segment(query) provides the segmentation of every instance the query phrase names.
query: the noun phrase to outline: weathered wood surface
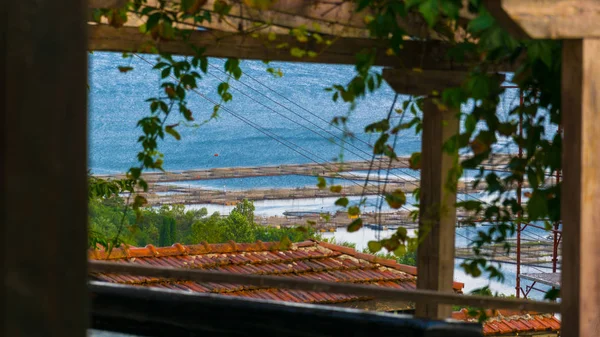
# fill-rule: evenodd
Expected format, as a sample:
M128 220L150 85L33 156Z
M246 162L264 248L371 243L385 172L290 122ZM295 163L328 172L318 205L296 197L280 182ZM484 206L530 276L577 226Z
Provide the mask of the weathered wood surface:
M88 8L97 8L106 9L121 8L129 1L127 0L87 0L88 6Z
M417 96L426 95L430 95L435 92L441 93L444 89L461 86L468 76L468 71L452 70L434 70L432 69L425 71L421 69L393 69L385 68L382 74L385 81L398 93ZM495 75L500 83L505 80L505 76L500 74Z
M268 32L288 32L292 29L302 27L308 32L346 37L357 37L364 38L369 36L365 18L373 13L369 7L357 12L355 2L346 0L337 1L321 0L281 0L275 1L265 8L253 7L243 1L231 7L230 11L224 15L219 15L214 12L214 4L219 0L206 0L198 10L206 10L212 13L213 19L209 22L194 23L192 19L185 21L190 24L199 25L211 29L234 32L262 30ZM405 18L399 18L397 23L406 31L407 35L432 39L444 39L439 34L429 27L423 17L416 12L409 12ZM148 6L157 6L157 0L148 0ZM180 1L175 1L167 6L174 9ZM257 28L264 25L264 29Z
M519 38L549 39L600 38L600 1L594 0L486 0L486 6L502 26L515 36Z
M564 139L563 144L563 174L561 214L564 225L563 232L563 261L569 262L563 264L561 296L562 300L562 336L571 337L596 336L600 335L600 175L600 108L600 39L585 39L563 41L562 76L562 102Z
M2 282L0 298L3 306L2 336L62 336L85 337L88 323L87 259L87 119L87 33L85 21L86 0L21 0L1 2L0 12L7 15L2 20L4 28L0 38L2 59L1 65L2 117L2 174L1 178L2 194L0 233L2 240L2 253L0 259Z
M397 315L363 312L341 308L308 304L296 304L239 298L227 296L176 291L158 291L148 288L91 282L90 287L90 296L92 307L92 328L113 331L148 337L181 336L195 337L210 336L231 337L250 336L273 337L289 336L300 337L328 336L335 337L365 337L372 336L374 331L381 337L413 336L432 337L436 336L453 337L482 337L482 325L475 323L420 320L407 315Z
M421 161L421 180L419 222L419 238L420 242L417 248L417 267L419 274L417 281L417 288L421 290L433 290L445 293L452 292L454 264L454 257L456 214L456 190L448 187L448 179L450 171L454 165L454 156L443 151L443 143L459 132L459 124L457 111L450 109L442 111L430 98L426 98L424 104ZM437 318L441 319L451 317L452 307L448 305L417 303L415 313L419 317Z
M265 176L294 175L320 176L335 177L341 175L346 178L351 179L359 179L361 177L350 173L344 174L342 172L357 171L367 171L370 166L370 161L349 161L342 163L317 163L295 164L284 164L275 166L229 167L216 168L144 173L142 176L148 183L163 182L174 182L232 178L241 178ZM510 156L501 154L495 154L487 161L483 163L484 167L492 169L506 167ZM397 161L392 162L391 169L409 168L409 157L399 157ZM125 178L125 174L99 174L95 176L107 179L121 179ZM382 159L384 167L388 166L390 160ZM378 158L374 163L373 167L380 167ZM377 173L372 173L370 177L372 179L377 177ZM394 179L395 175L391 174L389 178ZM465 159L468 157L464 157L460 159Z
M177 40L160 42L158 46L162 52L180 55L196 55L190 45L207 48L204 55L211 57L234 57L242 59L333 64L347 64L354 65L356 61L356 54L364 49L376 49L380 52L376 55L374 64L380 66L411 69L415 68L439 70L467 70L478 61L466 59L463 63L451 60L447 57L448 45L440 41L404 41L401 55L388 55L384 52L389 48L386 43L372 39L364 38L334 38L330 46L323 44L317 44L312 41L305 43L298 42L295 37L288 35L276 35L275 40L270 41L265 34L255 38L248 34L213 31L197 31L192 33L188 41ZM102 51L153 53L153 41L150 35L142 34L137 27L126 27L116 28L103 24L90 24L88 28L89 32L89 50ZM317 56L313 57L306 56L299 58L290 54L290 48L296 46L304 49L308 48L317 52ZM511 71L515 69L515 65L509 64L502 64L495 67L496 71ZM282 43L287 43L289 47L285 48L275 48Z
M234 205L244 199L253 201L262 200L281 200L341 197L340 196L380 195L383 183L370 182L367 187L363 189L363 183L359 182L345 185L341 193L331 192L329 188L323 189L310 186L291 188L262 188L242 190L220 189L210 189L200 186L181 186L149 184L148 192L142 194L147 198L149 206L154 206L180 204L209 204ZM394 180L387 183L387 191L399 189L408 194L413 192L419 185L418 180L408 180L401 182ZM487 186L483 181L475 190L469 182L459 181L458 186L458 193L471 193L484 191ZM527 182L523 186L528 187ZM315 178L315 186L317 181Z
M460 86L469 73L466 71L460 71L430 70L426 71L410 69L384 69L382 74L385 81L398 93L418 96L425 95L430 95L434 91L442 92L442 89Z

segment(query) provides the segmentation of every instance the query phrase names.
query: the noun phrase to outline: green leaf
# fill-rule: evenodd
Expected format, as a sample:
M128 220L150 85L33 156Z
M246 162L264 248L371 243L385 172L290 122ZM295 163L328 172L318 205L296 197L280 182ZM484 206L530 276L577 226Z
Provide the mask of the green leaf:
M356 216L360 214L360 210L358 206L351 206L348 210L348 215L351 216Z
M396 232L398 236L402 241L406 241L408 237L408 233L406 228L404 227L399 227Z
M181 138L180 134L173 128L178 125L176 124L174 125L170 125L165 127L165 132L166 132L175 138L175 139L180 140Z
M406 246L404 245L399 245L393 252L397 257L401 257L405 255L406 253Z
M323 189L326 188L326 182L325 178L321 177L317 177L318 181L317 186L319 189Z
M552 301L558 299L560 296L560 289L554 288L547 291L543 299L552 300Z
M552 66L552 42L543 40L533 40L528 43L527 50L527 55L529 59L533 61L539 59L549 68Z
M439 7L438 0L425 0L419 5L419 10L423 16L430 27L433 27L436 23L438 19L439 13Z
M468 31L474 33L478 33L486 30L490 28L494 23L494 19L489 12L485 10L481 10L480 14L474 19L469 22L467 27Z
M164 68L161 72L161 78L163 79L169 76L171 71L171 67L168 67Z
M363 226L363 222L361 218L357 218L359 219L356 219L350 223L347 229L348 232L355 232L359 230Z
M409 160L409 168L410 168L414 170L419 170L421 167L421 154L420 152L416 152L412 154Z
M330 191L334 193L340 193L342 190L342 186L340 185L332 185L334 186L330 186Z
M541 191L537 190L532 193L532 195L527 204L528 213L529 217L529 220L534 221L544 217L548 214L547 201L546 197Z
M465 128L467 133L472 134L475 130L477 124L477 120L475 118L472 114L470 114L466 116L465 121Z
M344 197L342 197L335 201L335 205L343 207L348 207L346 206L350 203L349 202L348 198Z
M376 241L369 241L368 244L368 248L371 253L376 253L382 249L382 245L380 242Z
M377 132L383 132L388 130L390 126L389 120L385 119L384 119L377 122L370 124L365 127L365 131L366 133Z
M297 47L293 47L290 51L290 54L295 57L301 58L302 57L306 54L306 51Z
M385 197L386 201L390 207L394 209L398 209L405 205L406 201L406 197L403 191L397 188L394 192L386 194Z

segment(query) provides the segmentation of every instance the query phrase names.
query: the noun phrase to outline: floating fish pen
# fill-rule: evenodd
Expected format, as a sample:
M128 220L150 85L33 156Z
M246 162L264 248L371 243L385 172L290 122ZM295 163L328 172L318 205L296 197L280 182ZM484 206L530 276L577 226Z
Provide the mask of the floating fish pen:
M317 216L321 216L325 214L329 214L328 212L308 211L286 211L282 213L284 214L283 215L290 217L298 217Z

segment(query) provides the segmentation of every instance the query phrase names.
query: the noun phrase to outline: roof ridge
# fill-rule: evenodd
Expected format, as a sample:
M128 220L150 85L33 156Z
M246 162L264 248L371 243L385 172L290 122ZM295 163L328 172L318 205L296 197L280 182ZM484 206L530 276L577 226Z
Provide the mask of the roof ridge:
M196 255L222 253L247 252L269 251L278 250L282 251L289 250L294 250L299 247L306 247L306 241L297 244L280 242L263 242L259 240L253 243L239 243L232 240L226 243L209 244L205 241L199 244L189 245L184 245L176 243L171 246L163 247L159 247L149 244L144 247L135 247L128 245L124 245L120 248L114 248L110 253L105 250L90 249L88 252L88 258L94 260L111 260L135 258L150 257L158 257L190 255Z
M403 264L399 264L396 260L382 258L371 254L362 253L352 248L334 244L322 241L312 240L317 244L326 248L340 252L345 254L350 255L356 258L365 260L374 263L376 263L389 268L395 269L413 276L417 276L417 267ZM461 291L464 287L464 283L453 281L453 289Z
M339 245L333 244L327 242L314 240L317 244L329 249L337 251L357 258L366 260L373 263L377 263L381 265L399 270L410 275L417 276L417 268L413 266L406 265L398 263L394 260L382 258L374 255L360 252L352 248Z

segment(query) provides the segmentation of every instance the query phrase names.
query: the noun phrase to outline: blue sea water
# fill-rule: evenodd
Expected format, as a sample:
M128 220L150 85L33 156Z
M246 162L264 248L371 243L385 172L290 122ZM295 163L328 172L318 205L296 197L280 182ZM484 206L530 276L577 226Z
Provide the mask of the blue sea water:
M265 165L330 161L338 157L342 150L341 146L332 144L331 138L342 136L342 131L327 124L333 117L345 115L349 112L348 104L334 103L331 99L331 93L324 91L325 86L347 82L353 74L352 66L285 64L270 64L271 67L281 67L284 72L283 78L275 78L265 71L266 66L262 62L252 61L243 61L241 66L245 72L269 88L308 110L311 114L303 110L247 77L242 76L241 81L254 88L295 112L291 112L235 81L231 81L231 86L243 90L251 99L233 90L234 99L226 104L226 108L251 122L258 130L223 110L219 119L197 128L181 128L181 142L167 137L160 147L165 154L165 169L180 169ZM113 53L95 53L90 56L90 147L89 166L97 173L122 172L135 163L135 155L140 146L135 142L141 133L136 127L136 121L150 111L145 99L159 95L159 74L144 62L136 58L130 60ZM368 142L372 137L363 132L364 126L378 118L386 117L395 93L385 84L370 99L359 102L349 121L349 128L361 141ZM202 121L209 117L213 109L213 104L192 93L187 99L197 121ZM199 83L199 92L218 102L217 87L219 81L207 74ZM412 133L405 133L399 141L398 151L403 154L409 154L419 149L420 139ZM358 160L368 158L370 151L365 144L355 140L353 145L357 147L344 152L345 160ZM116 66L130 63L136 69L127 73L120 73ZM209 72L224 80L224 75L214 68L209 68ZM211 59L211 63L222 69L223 60ZM180 120L174 116L168 123L176 123ZM398 106L408 97L400 97ZM287 143L290 147L286 147L277 140ZM277 141L263 133L270 133ZM269 110L258 101L276 111Z
M269 165L288 163L326 162L334 160L343 154L345 160L367 160L371 152L366 143L374 143L376 136L364 133L364 127L375 120L385 117L390 109L395 94L386 83L366 100L360 100L354 110L350 112L348 104L332 101L330 92L323 90L328 86L347 83L354 73L353 66L288 63L270 63L269 67L281 68L284 74L282 78L275 78L264 70L268 67L259 61L241 61L244 74L239 82L231 81L233 98L220 113L220 118L199 127L180 127L182 138L179 142L167 135L159 147L165 155L165 168L170 170L221 167ZM90 55L89 154L89 167L96 173L124 172L135 163L135 156L140 147L136 141L141 133L135 123L150 112L146 99L160 95L158 71L152 70L150 65L138 58L124 59L117 53L97 52ZM214 101L218 101L217 84L226 77L220 71L223 67L223 59L210 59L209 73L199 83L199 92ZM197 122L205 121L212 112L214 105L197 94L191 92L188 96L189 105ZM411 130L405 130L398 139L396 150L400 155L407 155L420 150L420 138ZM341 148L342 131L328 124L334 116L343 116L350 113L348 128L358 138ZM518 92L512 89L507 91L499 107L501 118L505 120L508 111L518 103ZM135 70L120 74L118 65L131 65ZM394 108L400 108L408 96L401 95ZM167 123L174 124L181 121L175 113ZM155 56L143 55L146 60L155 63ZM246 120L238 119L227 110ZM397 121L401 115L393 114ZM247 97L234 89L240 89Z

